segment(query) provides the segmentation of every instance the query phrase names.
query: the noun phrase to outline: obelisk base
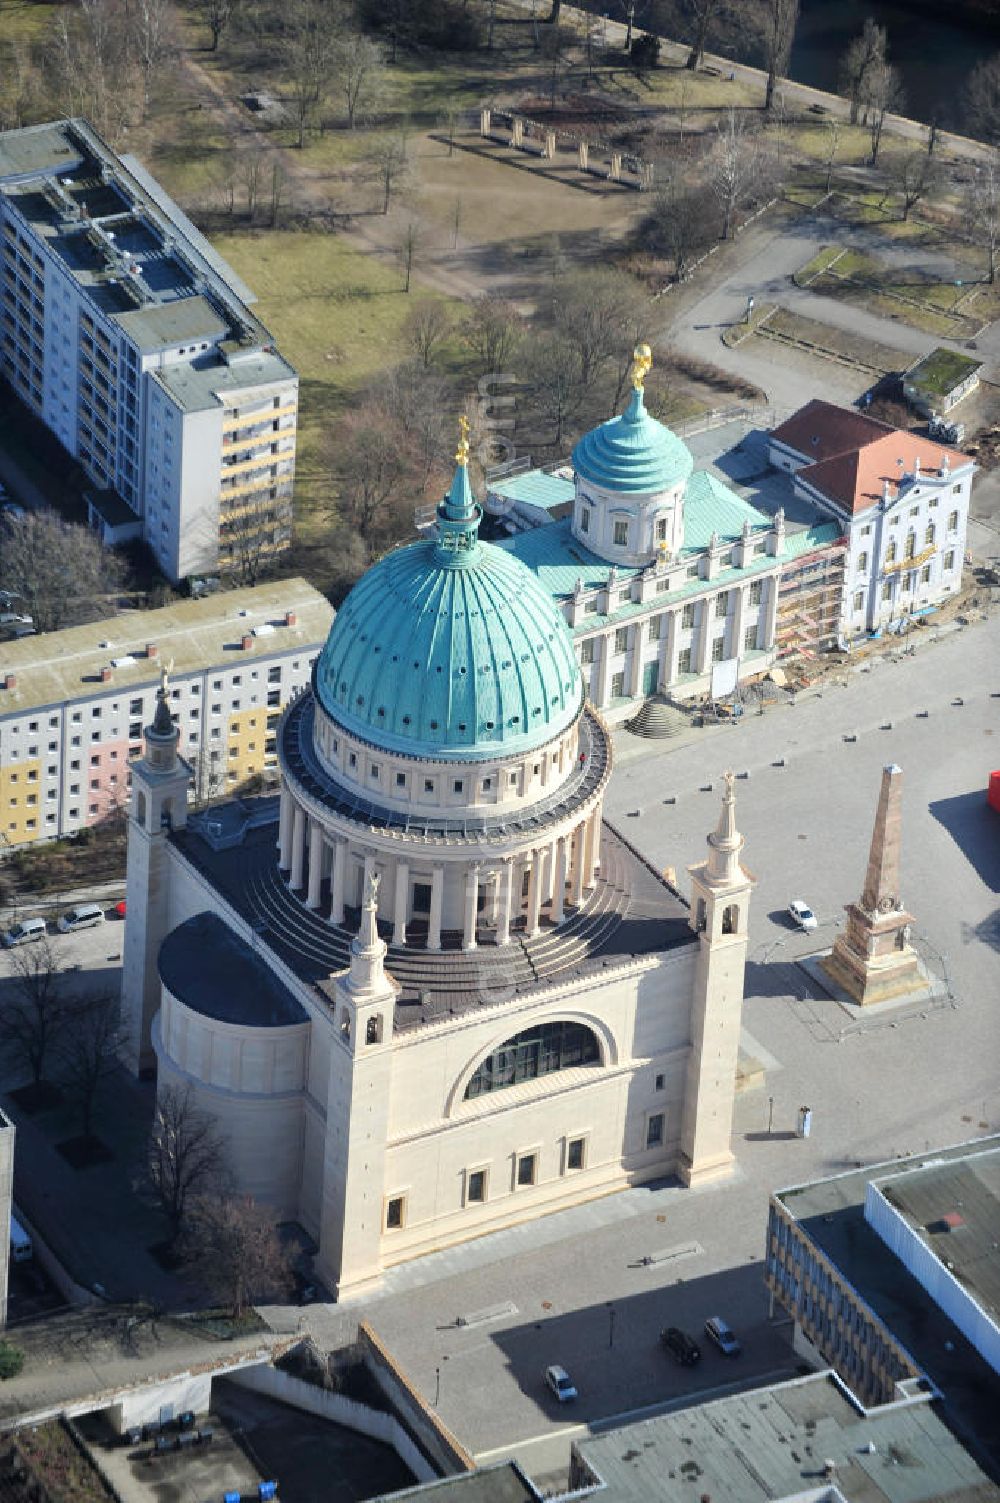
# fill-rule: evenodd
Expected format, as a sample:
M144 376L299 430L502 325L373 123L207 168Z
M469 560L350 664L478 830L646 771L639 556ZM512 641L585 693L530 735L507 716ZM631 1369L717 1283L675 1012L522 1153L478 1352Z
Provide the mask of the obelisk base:
M819 962L827 973L856 1003L864 1006L886 1001L912 992L917 993L926 989L926 980L920 968L918 958L908 942L910 915L901 910L873 915L856 905L849 905L847 931L835 941L832 952Z

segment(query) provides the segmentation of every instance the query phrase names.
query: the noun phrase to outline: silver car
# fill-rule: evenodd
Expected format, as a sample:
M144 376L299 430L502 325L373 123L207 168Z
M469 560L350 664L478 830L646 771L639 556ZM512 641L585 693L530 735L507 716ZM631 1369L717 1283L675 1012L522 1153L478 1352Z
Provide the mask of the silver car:
M544 1371L544 1381L553 1394L560 1403L568 1402L576 1400L578 1396L577 1390L565 1369L558 1365L550 1365Z

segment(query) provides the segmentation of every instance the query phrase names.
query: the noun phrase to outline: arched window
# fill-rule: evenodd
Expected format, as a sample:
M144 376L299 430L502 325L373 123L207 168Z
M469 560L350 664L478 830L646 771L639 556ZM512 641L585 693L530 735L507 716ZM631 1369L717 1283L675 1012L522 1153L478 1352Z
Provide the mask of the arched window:
M571 1021L558 1020L539 1024L507 1040L478 1066L465 1091L465 1099L469 1100L532 1079L569 1068L600 1063L600 1050L597 1038L588 1027Z

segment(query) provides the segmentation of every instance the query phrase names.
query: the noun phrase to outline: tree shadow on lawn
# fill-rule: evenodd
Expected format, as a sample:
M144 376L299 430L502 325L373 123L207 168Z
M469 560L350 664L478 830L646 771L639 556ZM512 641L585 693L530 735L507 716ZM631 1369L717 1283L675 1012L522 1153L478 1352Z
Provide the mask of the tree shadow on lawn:
M64 1097L62 1090L51 1081L41 1080L8 1091L7 1095L24 1114L33 1116L41 1112L55 1108L63 1103Z

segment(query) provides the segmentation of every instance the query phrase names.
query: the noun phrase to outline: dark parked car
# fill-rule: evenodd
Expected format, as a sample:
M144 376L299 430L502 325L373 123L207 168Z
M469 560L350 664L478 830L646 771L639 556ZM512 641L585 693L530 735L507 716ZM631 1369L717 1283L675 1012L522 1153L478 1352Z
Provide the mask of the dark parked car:
M672 1326L661 1331L660 1336L661 1343L669 1350L679 1364L693 1367L700 1359L701 1351L697 1343L689 1335L679 1328Z

